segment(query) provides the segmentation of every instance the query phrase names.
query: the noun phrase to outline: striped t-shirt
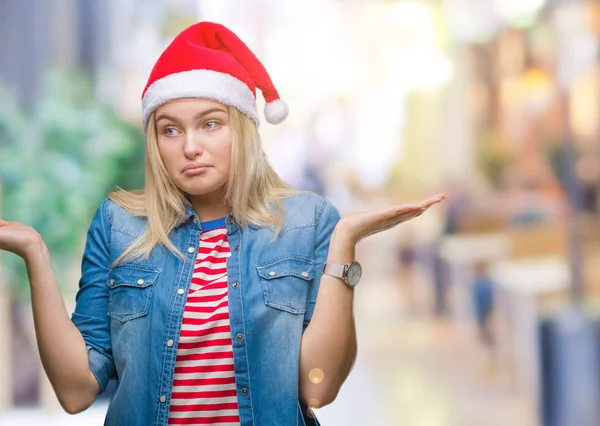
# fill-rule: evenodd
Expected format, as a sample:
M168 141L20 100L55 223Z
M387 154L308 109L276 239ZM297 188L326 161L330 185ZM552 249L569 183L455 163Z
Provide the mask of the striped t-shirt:
M228 242L224 218L202 223L202 230L196 263L184 310L180 337L177 352L169 416L169 425L208 425L231 426L240 424L234 371L232 344L228 305L228 292L226 260L231 254Z

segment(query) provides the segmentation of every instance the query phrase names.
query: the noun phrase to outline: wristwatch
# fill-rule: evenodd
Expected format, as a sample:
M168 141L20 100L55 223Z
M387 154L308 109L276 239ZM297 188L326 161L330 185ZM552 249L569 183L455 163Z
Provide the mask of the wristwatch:
M361 278L362 272L362 266L357 261L353 261L349 264L344 265L325 263L323 266L322 273L325 274L342 279L348 287L353 288L358 284Z

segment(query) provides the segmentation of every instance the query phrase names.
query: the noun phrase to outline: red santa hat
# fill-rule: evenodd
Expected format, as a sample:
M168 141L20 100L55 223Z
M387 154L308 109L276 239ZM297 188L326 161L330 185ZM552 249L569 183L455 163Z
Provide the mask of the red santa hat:
M265 68L243 41L227 28L219 24L208 22L200 22L189 27L180 33L163 52L154 66L142 95L143 126L146 130L150 115L160 106L172 100L182 98L200 98L211 99L236 108L251 119L258 127L259 123L256 102L256 88L260 89L266 102L264 113L267 122L274 124L282 122L288 116L288 107L280 97Z

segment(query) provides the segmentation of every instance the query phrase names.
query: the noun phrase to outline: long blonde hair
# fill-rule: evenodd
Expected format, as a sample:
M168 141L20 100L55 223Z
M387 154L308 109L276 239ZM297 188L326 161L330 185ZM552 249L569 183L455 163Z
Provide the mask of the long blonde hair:
M224 200L231 209L235 219L240 226L244 227L251 223L273 229L275 238L282 228L285 218L285 211L281 202L285 198L297 193L307 192L292 188L279 177L270 165L262 148L260 137L256 127L250 119L233 107L227 107L232 136L231 165L229 179L225 189ZM183 192L170 179L159 152L155 117L152 113L147 130L145 164L145 190L126 191L120 188L108 195L110 199L134 216L147 218L147 227L143 234L116 259L113 265L139 258L147 258L156 245L161 244L182 259L182 254L169 239L169 234L179 222L185 218L186 208L190 203Z

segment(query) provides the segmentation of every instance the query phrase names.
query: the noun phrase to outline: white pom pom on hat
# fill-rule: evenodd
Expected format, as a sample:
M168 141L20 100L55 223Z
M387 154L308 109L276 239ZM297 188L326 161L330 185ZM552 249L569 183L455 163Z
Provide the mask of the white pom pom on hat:
M284 101L280 99L276 99L276 100L266 103L264 109L265 120L271 124L278 124L284 121L287 117L289 113L289 109L287 105Z
M142 95L142 109L144 130L146 130L150 116L158 107L175 99L190 97L211 99L236 108L249 117L258 127L259 121L256 103L256 88L260 89L266 102L264 112L266 121L272 124L278 124L285 120L289 112L288 106L280 97L269 75L263 65L242 40L231 31L222 25L210 22L200 22L189 27L176 36L163 52L154 66Z

